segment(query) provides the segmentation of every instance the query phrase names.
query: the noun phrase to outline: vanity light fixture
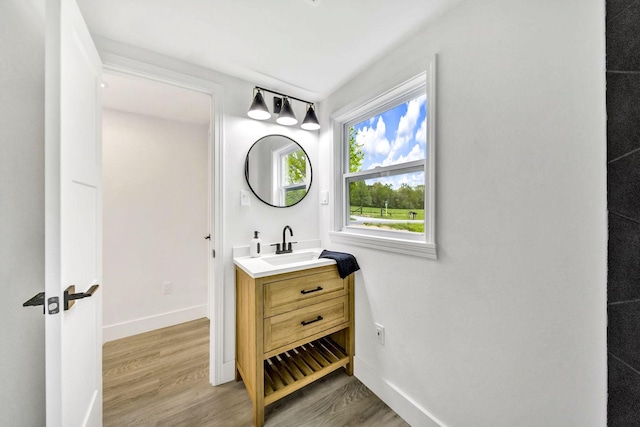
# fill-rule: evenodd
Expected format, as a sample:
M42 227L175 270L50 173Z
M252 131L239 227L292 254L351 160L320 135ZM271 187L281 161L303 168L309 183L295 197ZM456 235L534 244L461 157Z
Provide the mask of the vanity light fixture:
M279 115L275 122L280 123L278 124L289 126L297 124L298 122L297 118L296 118L289 100L286 96L283 100L282 107Z
M321 128L314 110L313 104L308 104L307 111L304 119L302 125L301 123L301 128L307 130L317 130Z
M263 96L262 92L268 92L282 97L280 111L275 111L276 114L279 113L276 122L282 125L289 126L296 125L298 121L295 115L291 104L291 100L295 100L307 104L307 111L301 127L306 130L317 130L321 127L315 113L314 104L308 101L293 97L257 86L254 89L254 98L252 103L248 112L248 116L257 120L265 120L270 118L271 116ZM276 97L275 100L281 100Z
M255 88L254 91L257 91L254 97L253 101L247 114L250 117L257 120L263 120L270 119L271 115L264 100L264 98L261 92L260 88Z

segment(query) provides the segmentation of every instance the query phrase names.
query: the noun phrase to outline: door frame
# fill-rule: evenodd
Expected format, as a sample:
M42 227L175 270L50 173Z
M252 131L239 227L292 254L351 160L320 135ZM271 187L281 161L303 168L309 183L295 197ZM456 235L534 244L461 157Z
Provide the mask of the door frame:
M210 322L209 380L213 386L225 383L224 366L224 296L223 246L224 239L222 223L223 203L222 191L223 187L223 165L222 158L223 126L223 86L213 82L177 72L109 52L99 51L105 72L142 78L208 94L211 98L209 142L209 176L208 183L209 231L211 232L210 249L216 254L208 253L208 315Z

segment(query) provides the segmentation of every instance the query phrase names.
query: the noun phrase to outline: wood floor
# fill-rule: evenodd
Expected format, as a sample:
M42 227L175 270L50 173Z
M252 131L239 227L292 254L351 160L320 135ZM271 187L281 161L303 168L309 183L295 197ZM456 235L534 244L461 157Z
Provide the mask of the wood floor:
M107 343L103 347L103 380L104 426L197 426L252 427L252 404L242 382L232 382L216 387L209 385L209 319L201 319ZM351 426L392 427L409 425L354 377L349 377L341 369L267 407L265 427L310 426L325 426L330 427Z

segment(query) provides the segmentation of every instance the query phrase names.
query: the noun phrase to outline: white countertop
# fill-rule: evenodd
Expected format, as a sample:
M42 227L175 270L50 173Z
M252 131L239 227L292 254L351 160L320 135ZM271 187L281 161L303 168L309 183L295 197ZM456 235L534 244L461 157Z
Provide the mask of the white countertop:
M261 257L239 256L234 256L234 264L243 270L253 278L257 278L318 267L336 264L335 260L323 258L318 258L323 249L319 247L298 249L288 254L279 254L271 253L263 255ZM237 251L241 253L245 251Z

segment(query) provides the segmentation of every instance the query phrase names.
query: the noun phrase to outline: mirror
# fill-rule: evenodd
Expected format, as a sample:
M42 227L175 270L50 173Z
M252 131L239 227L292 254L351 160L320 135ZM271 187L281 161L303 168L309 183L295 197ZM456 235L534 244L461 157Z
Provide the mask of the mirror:
M302 147L291 138L281 135L268 135L257 140L250 149L247 155L245 163L245 176L248 184L254 194L263 202L274 207L288 207L299 203L306 195L310 188L312 180L312 170L307 154Z

